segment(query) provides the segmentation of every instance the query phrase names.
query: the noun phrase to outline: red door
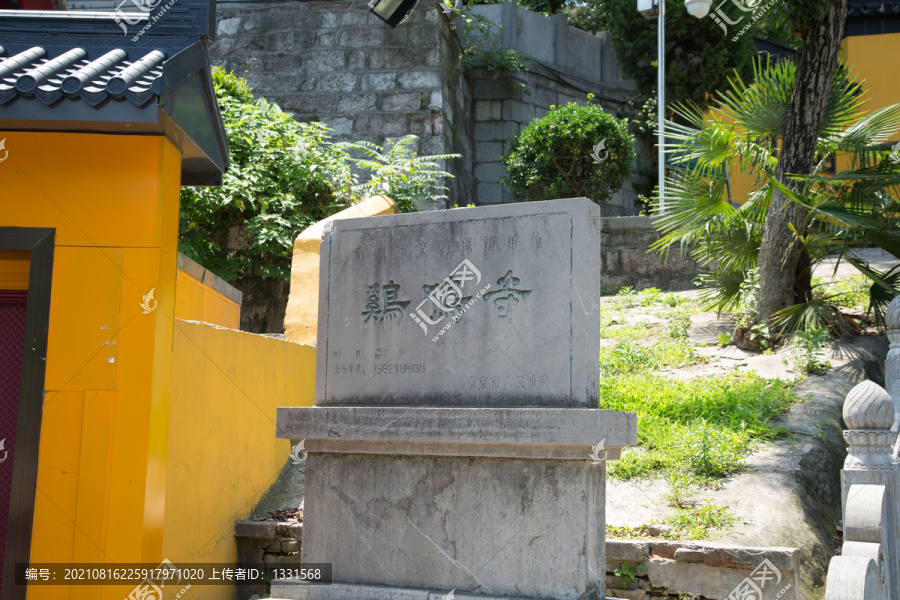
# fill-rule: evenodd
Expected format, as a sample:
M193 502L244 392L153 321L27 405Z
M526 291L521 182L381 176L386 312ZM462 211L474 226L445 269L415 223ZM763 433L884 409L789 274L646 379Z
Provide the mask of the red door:
M18 411L25 326L27 291L0 291L0 565L3 564L6 543L15 443L16 427L18 420ZM2 569L0 569L0 585L2 585Z

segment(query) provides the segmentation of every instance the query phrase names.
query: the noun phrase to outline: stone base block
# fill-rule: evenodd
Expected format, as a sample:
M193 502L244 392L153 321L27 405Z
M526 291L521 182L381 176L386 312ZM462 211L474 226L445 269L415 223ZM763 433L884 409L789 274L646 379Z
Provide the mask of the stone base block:
M605 591L605 464L586 460L516 459L502 458L310 453L307 462L303 563L333 563L333 579L343 585L303 587L295 597L336 600L342 598L364 599L363 595L343 596L347 585L385 586L372 599L439 598L451 589L490 597L537 598L560 600L603 600ZM445 589L438 597L419 590L433 588L437 581Z
M291 580L283 580L273 583L271 591L273 600L444 600L451 590L435 590L337 583L327 586L311 586L292 582ZM478 595L454 591L453 600L530 600L522 597Z

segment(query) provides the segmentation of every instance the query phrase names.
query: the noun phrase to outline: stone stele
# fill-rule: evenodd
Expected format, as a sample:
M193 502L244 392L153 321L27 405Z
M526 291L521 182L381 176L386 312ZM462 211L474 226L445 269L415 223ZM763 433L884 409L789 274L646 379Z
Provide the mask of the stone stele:
M622 447L636 444L636 415L598 409L599 299L599 210L585 198L337 221L322 236L316 407L278 408L277 437L303 443L307 452L302 563L332 563L333 585L308 585L296 579L278 580L272 583L272 597L312 600L439 600L445 598L600 600L605 599L605 461L618 458Z
M321 253L316 405L448 406L544 406L597 407L598 397L598 361L600 306L600 211L597 205L583 198L480 208L470 208L334 221L324 230Z

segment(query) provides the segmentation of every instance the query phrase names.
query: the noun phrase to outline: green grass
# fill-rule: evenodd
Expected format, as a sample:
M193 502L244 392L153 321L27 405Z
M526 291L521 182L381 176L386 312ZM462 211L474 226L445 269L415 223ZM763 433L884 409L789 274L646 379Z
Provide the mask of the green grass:
M710 540L732 529L734 525L741 521L740 517L734 515L728 512L729 504L717 504L710 500L704 500L701 504L676 508L674 513L654 522L668 525L673 529L662 532L656 537L672 540ZM638 539L652 537L649 532L650 524L646 524L636 527L631 527L626 525L618 526L606 524L606 539Z
M654 345L643 347L632 341L626 341L614 347L601 348L600 357L600 371L601 379L618 376L643 372L649 373L660 369L682 367L702 360L693 348L683 340L673 339L662 339Z
M630 325L611 325L601 330L601 338L628 341L632 341L648 337L651 332L651 328L649 324L645 322L640 322Z
M813 278L813 284L817 293L826 296L833 296L830 301L840 307L856 310L860 313L865 313L869 307L870 290L872 282L864 276L860 274L830 283L824 283L820 278Z
M782 429L770 429L769 422L789 408L793 400L790 385L779 380L769 381L750 374L735 373L728 376L699 377L685 381L665 378L649 372L655 368L647 364L653 361L646 352L636 352L628 357L635 362L616 365L621 374L600 378L600 408L636 412L638 420L638 448L623 452L621 459L610 463L609 475L619 479L683 472L692 474L706 480L727 475L740 469L744 456L752 450L755 441L778 438L786 432Z
M710 500L705 500L701 505L681 508L676 508L675 513L662 520L673 528L670 534L673 538L699 540L710 539L728 529L741 520L739 518L729 513L727 504L719 505Z

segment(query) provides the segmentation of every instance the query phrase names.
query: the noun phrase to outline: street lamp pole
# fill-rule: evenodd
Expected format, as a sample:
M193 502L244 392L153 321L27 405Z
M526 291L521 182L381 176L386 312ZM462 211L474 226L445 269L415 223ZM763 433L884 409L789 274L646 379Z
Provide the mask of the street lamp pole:
M665 210L665 137L664 133L665 121L665 0L638 0L638 10L646 19L652 19L655 13L658 23L657 55L658 75L657 79L658 101L658 179L659 213L663 214ZM689 14L699 19L703 19L708 13L713 0L685 0L685 6ZM656 12L652 9L656 5Z
M657 86L658 90L658 178L659 214L665 214L665 155L664 148L665 138L664 134L665 104L665 0L658 0L658 54L657 58L658 68Z

